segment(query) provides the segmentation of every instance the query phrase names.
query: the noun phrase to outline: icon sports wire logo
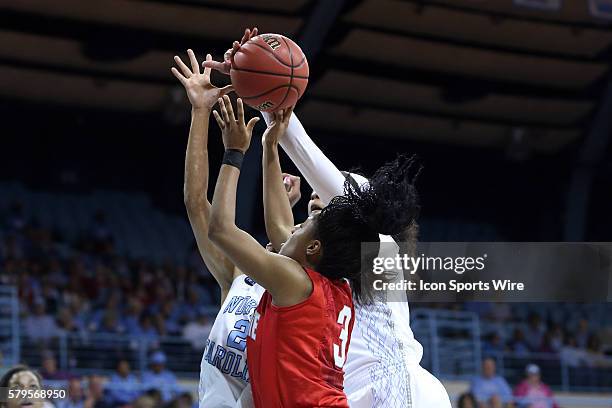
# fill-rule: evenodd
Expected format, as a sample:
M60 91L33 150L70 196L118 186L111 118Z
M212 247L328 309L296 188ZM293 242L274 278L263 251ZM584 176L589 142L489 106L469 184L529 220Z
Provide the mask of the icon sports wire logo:
M476 270L481 272L485 267L485 262L487 254L477 257L453 257L427 256L423 254L415 257L413 256L396 254L394 257L378 257L374 258L372 268L373 273L379 275L387 272L401 270L407 271L411 274L415 274L418 270L427 271L452 271L460 275L468 271Z

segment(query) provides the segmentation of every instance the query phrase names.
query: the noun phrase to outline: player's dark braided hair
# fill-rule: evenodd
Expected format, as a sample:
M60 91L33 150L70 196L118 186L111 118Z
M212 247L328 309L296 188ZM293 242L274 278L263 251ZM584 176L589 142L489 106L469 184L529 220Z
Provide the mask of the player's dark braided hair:
M378 169L370 179L368 185L358 188L347 179L344 186L345 194L332 199L316 218L316 238L320 240L322 245L322 255L317 267L318 272L331 279L345 278L350 281L354 297L358 303L367 303L372 300L371 285L363 283L362 278L367 278L361 273L370 270L366 275L371 276L371 268L373 260L378 254L378 245L369 245L363 254L361 242L379 242L378 234L391 235L400 234L414 224L420 209L418 196L414 183L422 167L416 165L414 156L402 156Z

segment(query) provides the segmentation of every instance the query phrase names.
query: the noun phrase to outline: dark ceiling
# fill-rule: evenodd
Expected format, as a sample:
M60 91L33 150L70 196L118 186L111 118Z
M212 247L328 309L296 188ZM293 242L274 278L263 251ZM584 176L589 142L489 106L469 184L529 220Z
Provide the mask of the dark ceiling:
M554 152L583 135L601 95L603 81L610 69L611 23L591 16L587 1L564 1L559 11L535 10L518 6L512 0L484 1L464 0L422 1L365 0L344 3L329 30L321 35L322 45L315 55L310 55L313 76L298 113L308 127L328 132L343 131L446 143L505 148L518 130L532 150ZM318 23L311 18L318 2L307 0L140 1L20 0L0 2L2 28L0 34L0 95L50 103L143 112L163 111L171 100L175 81L169 72L173 55L191 46L201 55L212 49L217 59L246 26L258 26L261 32L279 32L299 41L308 24Z

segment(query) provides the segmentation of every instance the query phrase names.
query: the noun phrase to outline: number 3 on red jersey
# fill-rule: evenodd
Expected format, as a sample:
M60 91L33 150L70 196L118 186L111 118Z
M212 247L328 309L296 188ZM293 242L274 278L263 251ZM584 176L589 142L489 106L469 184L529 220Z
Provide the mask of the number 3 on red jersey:
M339 336L339 340L341 341L341 345L333 344L335 367L342 368L346 360L347 344L348 339L349 335L349 325L352 315L351 308L345 305L338 315L337 323L342 325L342 329Z

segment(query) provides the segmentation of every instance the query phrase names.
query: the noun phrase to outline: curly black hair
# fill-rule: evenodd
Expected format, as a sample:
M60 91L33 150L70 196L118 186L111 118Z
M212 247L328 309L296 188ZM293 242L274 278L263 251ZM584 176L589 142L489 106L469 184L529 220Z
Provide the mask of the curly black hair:
M362 251L362 243L379 243L379 234L388 235L400 235L415 222L420 210L419 199L414 183L421 169L416 163L415 156L400 155L397 159L380 167L369 180L368 185L359 188L347 178L344 187L345 195L334 197L316 218L316 238L320 240L322 245L322 255L317 267L318 272L331 279L347 278L351 284L354 296L358 303L367 303L372 300L371 285L363 285L362 266L372 265L372 261L378 254L378 245L363 246L366 251Z

